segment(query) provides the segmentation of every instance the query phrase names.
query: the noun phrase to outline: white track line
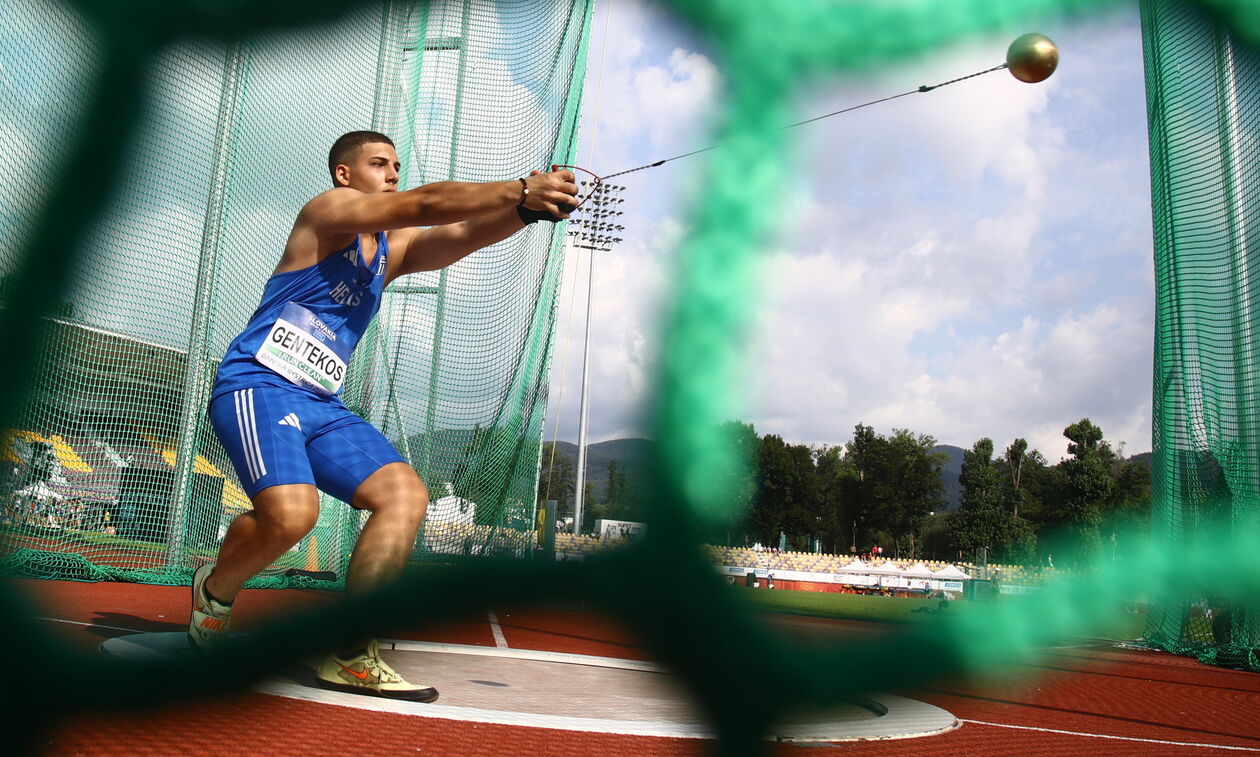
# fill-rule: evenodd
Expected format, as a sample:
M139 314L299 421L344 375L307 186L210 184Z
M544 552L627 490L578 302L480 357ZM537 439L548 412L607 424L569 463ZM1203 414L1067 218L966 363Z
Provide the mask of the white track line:
M55 618L39 617L33 619L43 621L64 623L91 627L98 628L123 631L134 633L149 633L139 629L119 627L94 623L81 622Z
M703 724L692 724L657 721L619 721L597 718L587 718L516 712L439 704L425 704L331 691L275 680L267 680L255 689L260 692L294 699L376 712L456 721L464 723L480 723L519 726L591 733L697 739L713 739L715 734L710 726Z
M445 653L475 656L484 656L579 665L654 673L665 673L664 669L653 663L644 661L548 651L488 647L432 642L423 642L388 639L381 639L381 643L397 651Z
M1260 752L1260 748L1220 745L1213 744L1118 736L1027 726L1004 724L965 719L959 719L964 723L991 726L995 727L1035 731L1102 739L1119 740L1158 744L1249 752Z
M493 609L487 609L487 615L495 642L497 648L505 649L510 648L503 633L501 626Z

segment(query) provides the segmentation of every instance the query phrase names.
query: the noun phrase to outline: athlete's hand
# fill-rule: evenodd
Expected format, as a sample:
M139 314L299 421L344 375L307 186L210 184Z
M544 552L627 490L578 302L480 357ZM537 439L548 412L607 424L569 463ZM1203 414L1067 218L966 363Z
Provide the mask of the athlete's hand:
M529 210L546 212L558 219L568 218L578 204L577 194L578 190L573 173L567 169L559 169L547 173L537 170L532 170L525 183L529 191L523 207Z

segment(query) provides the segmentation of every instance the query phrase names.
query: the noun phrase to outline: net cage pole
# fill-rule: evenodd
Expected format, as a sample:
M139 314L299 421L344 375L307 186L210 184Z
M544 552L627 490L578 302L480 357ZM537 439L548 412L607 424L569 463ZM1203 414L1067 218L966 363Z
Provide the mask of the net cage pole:
M427 471L432 462L430 458L436 425L438 390L438 377L441 364L448 277L448 270L444 268L439 272L435 295L436 299L432 351L430 362L428 399L425 417L424 450L425 454L424 465ZM460 145L459 139L467 65L467 50L472 0L465 0L461 5L460 31L458 39L444 41L445 50L457 45L458 51L451 142L446 175L446 180L456 180Z
M589 252L588 277L588 287L585 320L585 329L579 409L579 435L575 476L574 509L573 534L575 538L582 535L582 517L585 504L584 495L586 477L587 455L586 449L588 413L591 320L593 301L595 252L593 248Z
M397 73L401 75L405 72L410 94L404 90L403 96L409 99L413 108L425 53L438 51L459 49L461 41L449 38L426 39L428 5L420 10L421 15L412 38L403 42L402 66ZM408 311L412 296L432 296L440 291L439 287L410 284L404 279L391 283L385 290L386 299L382 307L383 316L374 323L371 339L382 361L386 359L385 352L394 339L392 334L383 333L382 322L395 322L393 317L399 310ZM391 387L379 412L387 416L392 412L401 430L402 452L412 466L417 467L417 456L412 448L412 439L406 432L405 414L392 388L398 377L388 374L384 379ZM415 158L415 118L402 118L396 125L403 137L396 139L403 175L411 174L412 162ZM377 365L373 363L367 380L369 384L375 385ZM400 15L401 21L409 20Z
M389 0L381 6L381 27L370 129L390 136L398 120L399 103L395 94L395 86L402 74L401 52L403 48L406 24L409 13L397 2ZM375 398L373 389L379 360L366 358L377 356L388 340L382 333L379 317L373 323L356 352L364 357L353 361L348 369L346 401L369 421L374 421Z
M428 53L463 49L464 38L441 37L429 38L431 5L407 3L413 14L399 14L399 21L409 25L414 15L416 25L409 38L403 38L400 59L401 67L395 75L405 75L405 85L401 93L414 111L420 88L420 78ZM406 314L412 311L413 298L435 296L442 290L440 286L416 285L404 279L392 283L386 288L381 317L375 322L372 334L381 362L386 363L388 348L403 350L403 336L386 333L385 323L407 322ZM409 431L408 416L397 396L397 376L394 369L389 369L384 379L388 387L380 412L382 424L392 417L398 427L398 441L403 455L428 487L428 472L431 468L430 439L426 436L418 455L413 444L414 439ZM403 137L397 140L402 176L410 175L419 161L416 144L416 119L412 117L401 118L396 125ZM427 525L426 521L421 523L413 549L413 555L424 548ZM430 384L431 394L436 388L431 378ZM471 11L465 6L465 18Z
M210 354L215 304L216 277L223 248L223 238L231 179L233 146L236 140L239 104L242 97L248 60L248 50L244 42L237 41L226 46L220 104L216 124L209 193L199 254L185 372L175 467L175 478L167 536L166 567L169 573L184 567L186 523L192 492L192 476L198 451L198 431L203 421L213 377Z

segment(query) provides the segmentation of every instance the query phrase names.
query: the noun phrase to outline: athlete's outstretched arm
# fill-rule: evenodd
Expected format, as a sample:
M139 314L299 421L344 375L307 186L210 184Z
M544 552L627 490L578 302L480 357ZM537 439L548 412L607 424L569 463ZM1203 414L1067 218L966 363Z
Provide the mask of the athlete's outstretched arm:
M406 274L440 269L450 265L471 253L507 238L526 226L513 207L462 222L420 229L410 229L391 235L391 252L402 260L389 274L390 280Z
M367 193L348 187L339 187L323 193L310 201L299 214L298 225L307 226L318 233L337 234L358 234L420 226L435 226L456 223L504 211L512 211L523 201L526 208L548 212L562 218L568 216L559 206L576 204L577 187L572 173L567 170L535 174L525 177L525 186L518 180L482 183L444 181L426 185L408 191Z

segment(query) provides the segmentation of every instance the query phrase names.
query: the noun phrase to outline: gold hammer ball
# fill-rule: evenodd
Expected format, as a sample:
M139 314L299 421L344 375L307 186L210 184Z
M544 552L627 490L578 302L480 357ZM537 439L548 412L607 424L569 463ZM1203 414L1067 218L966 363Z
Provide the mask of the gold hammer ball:
M1056 69L1059 61L1059 51L1054 42L1044 35L1037 33L1029 33L1021 36L1012 42L1007 52L1006 63L1012 75L1018 80L1028 83L1038 83L1050 77Z

